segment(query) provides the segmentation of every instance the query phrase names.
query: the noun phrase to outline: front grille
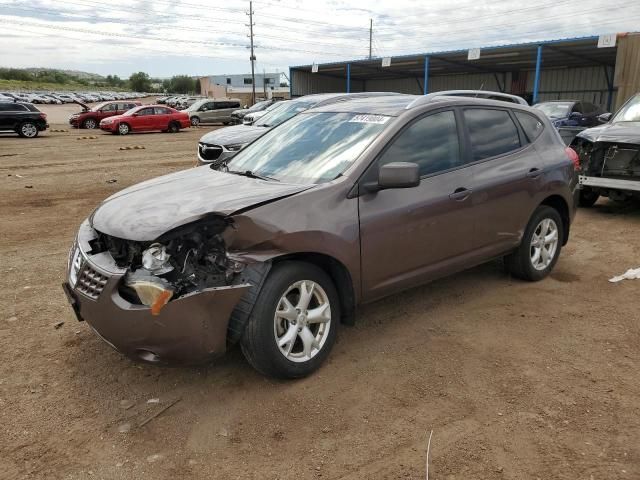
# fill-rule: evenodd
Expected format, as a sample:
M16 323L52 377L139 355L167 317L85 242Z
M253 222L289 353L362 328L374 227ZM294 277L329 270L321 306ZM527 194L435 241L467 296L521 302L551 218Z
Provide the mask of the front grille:
M211 161L217 160L221 155L223 150L221 146L217 145L212 145L201 143L199 143L199 151L200 155L204 160Z
M85 260L84 267L81 272L76 285L76 289L81 293L92 299L97 300L102 292L109 278L94 270Z

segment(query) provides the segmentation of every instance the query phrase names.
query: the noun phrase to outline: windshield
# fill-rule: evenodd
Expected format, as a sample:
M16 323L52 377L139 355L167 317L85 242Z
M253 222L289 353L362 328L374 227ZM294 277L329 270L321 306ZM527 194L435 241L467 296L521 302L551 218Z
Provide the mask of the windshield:
M353 113L310 113L299 115L263 136L249 145L229 161L228 166L229 171L242 172L250 172L257 176L268 177L288 183L315 184L333 180L348 168L385 127L385 123L392 117L376 115L361 115Z
M547 103L541 103L534 106L536 108L542 111L547 117L552 118L563 118L568 116L573 104L569 102L549 102Z
M278 125L291 118L299 113L312 107L314 103L310 101L288 101L278 105L277 103L277 108L261 117L255 124L256 126L267 127L273 127Z
M640 122L640 95L636 95L629 100L613 118L613 122Z
M268 101L262 101L255 104L247 110L247 113L252 112L263 110L270 102Z

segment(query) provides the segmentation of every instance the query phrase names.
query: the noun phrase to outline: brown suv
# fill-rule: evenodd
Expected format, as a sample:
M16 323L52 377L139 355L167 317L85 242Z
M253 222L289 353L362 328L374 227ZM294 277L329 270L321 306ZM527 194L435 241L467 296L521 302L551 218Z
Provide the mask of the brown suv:
M283 377L300 377L316 370L327 356L335 340L339 323L354 323L357 306L502 256L512 274L526 280L541 280L552 270L568 237L578 193L575 152L566 149L557 132L543 114L525 106L482 99L397 95L353 100L307 110L263 135L232 158L223 171L200 167L157 178L125 189L104 201L81 226L69 258L66 292L79 320L86 320L109 345L134 358L150 362L201 362L224 352L228 344L239 341L247 360L262 373Z

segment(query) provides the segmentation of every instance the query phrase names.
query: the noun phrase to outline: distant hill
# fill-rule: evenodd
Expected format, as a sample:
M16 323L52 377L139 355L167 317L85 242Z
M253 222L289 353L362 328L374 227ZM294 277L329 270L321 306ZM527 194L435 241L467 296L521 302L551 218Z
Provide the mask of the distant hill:
M105 77L98 74L75 70L62 69L44 68L24 68L23 70L31 73L50 72L61 72L73 77L86 80L97 81L104 81Z

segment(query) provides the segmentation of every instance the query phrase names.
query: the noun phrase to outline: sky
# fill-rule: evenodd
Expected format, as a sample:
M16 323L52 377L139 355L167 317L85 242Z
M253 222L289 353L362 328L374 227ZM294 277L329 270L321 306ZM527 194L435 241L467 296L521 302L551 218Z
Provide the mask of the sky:
M438 0L420 1L398 0L361 1L347 0L255 0L253 4L254 40L257 72L288 72L289 66L367 58L369 54L369 26L373 20L372 56L376 57L459 49L640 30L640 0L540 0L533 2L506 0ZM0 0L0 67L42 67L80 70L104 75L115 74L124 78L140 70L162 78L181 74L201 76L250 72L248 1L160 0Z

